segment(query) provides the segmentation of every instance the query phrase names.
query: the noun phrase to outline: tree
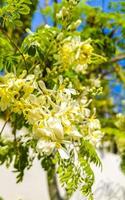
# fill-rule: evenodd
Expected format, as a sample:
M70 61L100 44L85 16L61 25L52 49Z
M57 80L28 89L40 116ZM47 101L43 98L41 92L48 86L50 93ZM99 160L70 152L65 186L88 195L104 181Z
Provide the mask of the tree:
M116 147L121 152L123 160L122 167L124 170L124 150L123 146L124 142L124 122L125 118L123 114L119 114L110 98L110 87L111 79L124 84L124 70L117 61L124 59L124 45L117 41L118 36L115 33L118 26L123 27L121 32L124 39L124 14L120 12L116 14L112 12L108 14L103 12L98 8L94 8L86 4L85 1L69 0L59 3L55 1L52 6L46 5L41 11L45 18L49 15L54 22L53 27L46 25L42 25L34 32L27 28L24 35L25 28L29 24L34 7L32 5L30 0L5 0L0 10L0 66L2 73L0 80L0 115L6 121L0 133L0 164L4 163L8 166L13 162L16 174L17 172L17 182L22 181L25 169L29 169L32 165L34 158L38 158L42 166L48 172L48 181L50 194L52 200L61 199L68 199L77 188L90 199L94 198L91 190L94 180L94 174L91 168L92 163L101 166L101 162L96 152L97 146L103 143L107 140ZM7 123L10 123L12 127L12 141L4 137L3 130ZM57 176L66 191L66 197L61 197L58 189ZM24 128L26 128L26 133L19 136L17 130ZM20 27L16 39L14 36L15 30L17 33L18 26ZM122 2L120 9L123 11L124 5ZM35 6L38 1L33 1ZM22 34L26 37L21 39ZM26 18L28 23L24 24Z

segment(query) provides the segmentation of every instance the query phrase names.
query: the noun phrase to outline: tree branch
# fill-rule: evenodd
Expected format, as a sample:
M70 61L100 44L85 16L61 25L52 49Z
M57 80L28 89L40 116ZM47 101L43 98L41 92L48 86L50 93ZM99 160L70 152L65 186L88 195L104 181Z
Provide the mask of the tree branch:
M106 62L108 63L114 63L118 61L123 60L125 59L125 53L121 54L120 54L112 58L110 58L112 59Z

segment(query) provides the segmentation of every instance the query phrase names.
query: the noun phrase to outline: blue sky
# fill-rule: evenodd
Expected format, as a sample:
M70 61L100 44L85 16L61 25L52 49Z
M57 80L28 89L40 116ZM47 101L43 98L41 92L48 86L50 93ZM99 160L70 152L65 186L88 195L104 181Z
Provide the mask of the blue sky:
M37 7L37 10L34 14L32 22L32 27L31 28L33 32L36 28L37 27L41 24L43 23L43 18L40 12L40 7L43 7L44 3L44 0L40 0Z
M43 23L43 18L40 12L40 8L44 6L44 4L45 0L40 0L38 6L37 5L37 10L34 15L32 22L32 28L31 26L32 31L35 31L36 28ZM88 0L88 3L93 6L97 7L99 6L103 7L103 10L106 11L107 11L108 7L108 4L109 0ZM52 23L49 18L48 22L51 26L52 24ZM51 5L53 1L52 0L48 1L50 2ZM58 0L58 2L60 1L62 0Z
M42 14L40 12L40 8L44 7L44 4L45 0L39 0L39 1L36 12L35 13L33 17L32 24L32 28L31 26L32 31L35 31L36 28L44 22L44 20ZM52 21L49 19L48 20L48 24L51 25L52 25ZM53 1L54 0L49 0L49 4L51 5ZM57 1L60 2L60 0Z

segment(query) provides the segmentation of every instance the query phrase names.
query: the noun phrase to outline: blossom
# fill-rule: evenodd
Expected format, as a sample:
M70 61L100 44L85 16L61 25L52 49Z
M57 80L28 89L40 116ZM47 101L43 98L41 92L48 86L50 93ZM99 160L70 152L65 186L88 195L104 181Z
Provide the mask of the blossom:
M12 99L12 95L11 94L8 90L9 89L0 88L0 99L1 97L0 103L0 107L2 111L4 111L8 108L10 104Z
M59 141L63 139L64 138L64 134L63 127L60 120L56 118L52 117L51 116L48 120L44 120L43 123L41 123L37 125L35 125L34 130L34 135L35 133L38 137L43 138L48 138L52 140L52 141L56 141L60 140Z
M97 119L89 119L91 120L87 123L90 125L88 125L91 130L100 129L101 125L100 127L100 121Z
M46 141L42 140L39 140L37 144L37 148L36 146L37 150L37 151L42 152L48 155L50 155L53 151L55 148L56 144L53 142Z
M65 70L67 66L71 67L77 72L86 71L88 64L92 63L91 62L91 57L93 52L93 48L90 43L91 41L92 40L87 40L83 42L81 41L80 37L76 37L78 36L72 38L70 37L68 38L63 41L65 43L60 47L59 51L60 59L62 66L63 64L63 66Z
M88 107L91 101L87 97L87 90L81 94L72 87L74 86L70 83L66 86L64 83L62 78L60 78L60 84L52 89L48 89L42 79L37 82L32 74L25 77L17 77L11 73L4 76L1 81L0 86L0 109L3 111L9 109L10 113L14 113L23 114L24 118L32 131L32 137L35 137L38 141L38 149L41 149L42 152L51 153L55 149L59 149L68 142L68 143L72 143L72 141L79 141L83 137L90 140L94 143L99 141L101 134L101 126L99 120L92 116L89 108ZM62 151L65 156L63 157L67 157L63 150L58 151L62 157Z

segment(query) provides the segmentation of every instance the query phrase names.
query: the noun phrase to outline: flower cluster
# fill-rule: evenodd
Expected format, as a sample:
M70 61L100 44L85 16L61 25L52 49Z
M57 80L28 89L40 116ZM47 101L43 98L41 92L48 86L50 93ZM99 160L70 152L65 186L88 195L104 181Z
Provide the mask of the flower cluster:
M23 99L28 97L34 90L35 88L34 75L29 75L24 79L21 77L25 76L25 72L18 78L12 73L8 73L7 75L3 76L0 77L0 105L1 111L6 111L4 110L9 109L13 110L13 112L17 112L17 113L24 109Z
M62 46L60 48L60 52L59 50L61 64L62 64L64 68L70 67L74 69L77 72L83 72L87 69L87 65L91 63L91 57L93 52L93 48L90 43L91 43L91 40L89 39L83 42L82 42L80 37L67 37L63 42Z
M33 137L38 138L38 148L42 151L46 153L51 153L55 148L60 149L63 144L68 144L76 141L78 142L81 138L88 139L92 142L98 140L101 134L99 121L98 121L93 114L92 116L89 107L88 109L90 103L85 94L80 94L73 88L71 82L67 87L61 81L58 86L56 86L52 89L47 89L44 82L35 80L35 76L31 74L25 77L25 74L17 78L14 74L10 73L0 78L0 107L2 111L9 110L10 113L14 113L23 114L26 121L32 129Z

